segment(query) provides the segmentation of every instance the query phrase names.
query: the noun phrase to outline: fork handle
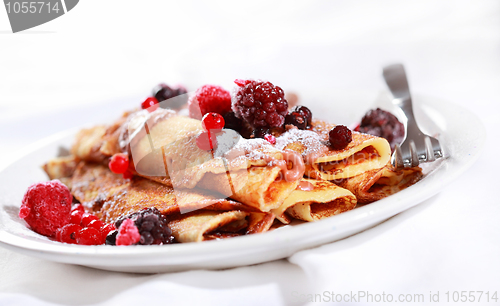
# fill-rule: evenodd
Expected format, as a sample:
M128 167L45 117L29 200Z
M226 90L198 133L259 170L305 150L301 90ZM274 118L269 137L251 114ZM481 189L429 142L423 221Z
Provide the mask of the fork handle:
M394 98L392 103L402 109L404 116L404 124L407 130L409 126L417 125L414 116L411 97L408 83L406 75L404 68L402 64L395 64L384 67L383 72L383 76Z

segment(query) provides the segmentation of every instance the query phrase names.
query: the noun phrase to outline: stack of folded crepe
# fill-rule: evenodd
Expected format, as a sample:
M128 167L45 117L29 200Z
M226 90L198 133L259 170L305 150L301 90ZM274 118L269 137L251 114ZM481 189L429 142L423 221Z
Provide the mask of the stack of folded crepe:
M217 134L217 148L209 151L199 149L195 140L203 131L200 121L179 115L173 111L160 108L151 113L145 110L125 113L121 118L109 126L101 125L80 131L71 150L71 156L56 158L43 166L51 179L59 179L69 186L73 195L89 211L109 223L149 207L155 207L168 218L174 236L178 242L192 242L265 232L274 224L288 224L294 219L305 221L317 221L353 209L357 203L367 203L389 195L414 183L421 175L420 169L398 172L388 167L391 149L385 139L353 132L353 140L344 150L333 150L328 144L328 130L333 126L320 121L314 122L312 130L290 129L277 138L276 146L262 139L244 139L236 132L224 129ZM130 180L110 171L107 165L109 158L117 153L127 153L131 161L129 170L135 175Z

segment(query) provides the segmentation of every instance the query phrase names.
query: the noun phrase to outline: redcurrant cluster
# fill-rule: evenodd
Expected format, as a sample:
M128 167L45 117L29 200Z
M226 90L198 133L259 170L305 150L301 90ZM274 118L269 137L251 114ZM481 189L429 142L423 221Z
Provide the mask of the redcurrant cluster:
M77 204L72 207L71 213L70 222L56 231L56 235L55 237L57 241L71 244L90 245L99 245L105 243L107 235L112 231L116 229L114 224L107 224L103 222L95 215L85 212L84 208L81 204Z

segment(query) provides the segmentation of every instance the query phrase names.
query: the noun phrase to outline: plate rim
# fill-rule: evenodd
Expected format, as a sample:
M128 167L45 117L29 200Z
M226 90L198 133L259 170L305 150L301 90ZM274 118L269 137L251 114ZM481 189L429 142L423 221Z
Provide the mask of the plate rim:
M191 257L197 257L201 253L205 256L210 255L217 257L226 252L230 253L244 244L243 250L251 249L258 253L261 248L267 249L270 244L276 247L289 245L289 240L304 240L308 232L320 232L325 228L335 229L342 228L345 233L349 227L355 227L364 221L383 221L422 202L438 193L441 188L448 184L471 166L480 156L484 148L486 140L486 131L481 121L474 113L459 105L433 97L423 96L425 100L437 101L441 104L447 104L464 112L477 123L482 136L478 141L474 153L467 158L461 158L462 164L443 179L433 186L427 186L431 191L426 190L424 194L415 193L413 186L419 186L426 178L392 196L377 201L368 205L364 205L353 210L315 222L301 224L256 235L251 235L216 241L205 241L201 243L191 243L157 246L135 246L124 248L112 246L86 246L61 244L53 241L38 241L21 237L8 231L0 223L0 245L25 254L48 258L53 256L53 261L73 263L77 264L81 263L82 259L98 257L100 260L109 261L117 256L124 257L117 261L111 260L108 264L120 265L123 260L145 257L149 258L161 255L168 257L182 256L189 265ZM14 160L0 169L0 177L8 170L26 157L47 146L55 145L60 141L75 134L82 127L78 127L56 133L30 145ZM0 202L0 208L5 207L5 203ZM72 256L66 261L61 257ZM450 162L456 157L452 156L447 160ZM433 173L440 171L441 164ZM330 240L331 242L341 239L343 237ZM142 263L137 261L136 265Z

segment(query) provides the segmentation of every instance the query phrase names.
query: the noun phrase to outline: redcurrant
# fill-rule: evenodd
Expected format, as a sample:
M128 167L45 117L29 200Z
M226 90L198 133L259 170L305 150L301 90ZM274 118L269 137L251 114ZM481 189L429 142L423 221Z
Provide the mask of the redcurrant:
M88 213L84 213L82 216L81 226L84 227L88 227L88 226L92 221L97 220L99 219L94 215Z
M94 228L98 230L99 232L104 225L105 227L105 223L100 220L95 219L97 220L92 220L87 226L87 227L92 228Z
M132 179L133 177L133 173L131 171L127 170L128 171L125 171L122 175L124 179Z
M71 211L79 211L83 214L85 211L85 209L83 205L79 203L78 203L74 205L73 205L71 209Z
M100 232L94 228L86 227L77 232L76 233L76 240L77 244L86 245L93 245L102 244L102 240Z
M118 153L114 155L113 155L109 163L109 169L113 172L118 174L122 174L126 172L127 171L129 166L129 163L128 154Z
M82 220L82 217L84 213L78 210L73 210L71 213L70 222L71 224L75 224L80 225Z
M213 149L217 144L216 138L214 134L209 132L203 132L197 137L196 142L197 146L202 150L208 150L206 151Z
M225 122L223 116L219 114L214 112L210 112L210 113L205 114L202 119L202 125L204 129L208 132L218 132L224 128Z
M56 231L56 237L57 241L71 244L75 244L77 243L76 238L76 233L83 229L82 228L81 226L76 224L68 224Z
M103 243L104 243L108 234L113 231L117 229L116 228L112 223L104 225L101 229L101 236Z
M142 109L146 109L150 112L152 112L156 110L159 106L159 104L158 100L154 97L148 97L145 101L141 103L141 105Z

